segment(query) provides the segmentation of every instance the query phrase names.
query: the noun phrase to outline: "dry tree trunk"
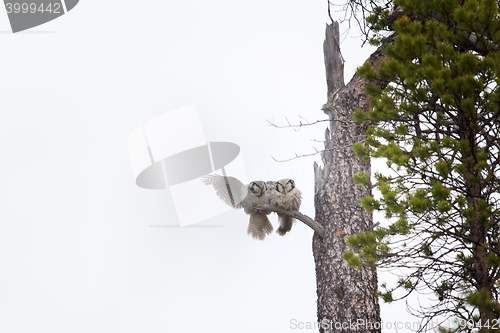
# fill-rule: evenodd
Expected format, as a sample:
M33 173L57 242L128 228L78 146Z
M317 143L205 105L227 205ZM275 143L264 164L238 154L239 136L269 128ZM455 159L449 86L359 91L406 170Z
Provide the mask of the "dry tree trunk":
M315 164L315 196L316 220L324 226L324 238L315 233L313 240L313 252L316 266L318 319L320 326L320 332L380 332L380 310L376 294L377 286L377 275L375 270L365 268L358 270L349 266L342 256L347 251L346 236L367 230L373 225L372 215L361 207L359 199L368 194L370 190L354 182L351 177L357 172L370 172L370 164L357 157L351 148L352 144L363 140L366 125L354 123L350 115L357 109L368 110L368 98L363 89L367 82L356 74L345 87L343 75L343 62L339 46L339 25L336 21L331 25L327 25L324 46L324 52L328 89L328 103L322 108L330 118L330 129L326 129L325 150L322 155L324 164L323 168ZM374 64L382 58L382 53L378 50L369 59Z

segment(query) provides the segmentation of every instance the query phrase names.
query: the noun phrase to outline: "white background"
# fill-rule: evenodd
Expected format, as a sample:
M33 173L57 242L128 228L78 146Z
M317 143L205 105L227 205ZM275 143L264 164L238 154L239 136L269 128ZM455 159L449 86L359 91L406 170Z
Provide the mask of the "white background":
M141 189L134 184L127 145L129 132L145 121L180 107L196 103L207 141L232 141L241 147L249 179L293 178L303 193L302 212L314 218L313 195L313 161L320 161L319 155L283 163L274 161L312 152L324 135L324 123L298 131L268 127L266 118L286 126L285 116L294 124L302 117L312 121L325 118L320 106L327 101L322 46L327 15L326 1L101 1L83 0L69 13L46 24L18 34L11 34L7 14L0 10L0 136L1 162L0 257L0 332L101 333L114 332L292 332L290 321L312 322L316 320L315 270L311 247L312 231L299 222L285 238L274 234L259 242L246 235L247 217L240 211L231 211L191 228L171 227L178 224L169 191ZM342 37L346 82L374 49L362 47L359 33L354 25L350 33ZM383 321L409 320L402 303L395 306L382 305ZM334 17L341 19L345 13L337 12Z

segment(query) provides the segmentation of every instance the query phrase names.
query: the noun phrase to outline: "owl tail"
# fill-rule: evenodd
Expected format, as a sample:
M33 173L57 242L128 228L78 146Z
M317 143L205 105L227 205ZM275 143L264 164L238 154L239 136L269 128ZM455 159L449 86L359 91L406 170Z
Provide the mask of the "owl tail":
M293 225L294 220L295 219L291 217L286 215L279 215L280 226L279 227L277 230L277 233L282 236L283 236L288 232L290 231Z
M263 214L258 213L250 215L250 219L247 231L247 233L256 239L263 240L267 234L269 234L273 231L273 227L267 216Z

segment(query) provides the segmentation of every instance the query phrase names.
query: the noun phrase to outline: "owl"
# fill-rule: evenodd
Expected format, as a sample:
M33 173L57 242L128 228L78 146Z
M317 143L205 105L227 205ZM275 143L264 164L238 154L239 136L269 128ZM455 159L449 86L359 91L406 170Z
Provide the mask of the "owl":
M292 179L284 179L276 182L274 195L271 197L270 202L271 204L279 207L286 210L299 210L301 202L301 192L296 188L295 183ZM294 220L292 217L281 214L278 214L280 225L279 227L276 232L282 236L291 230Z
M208 175L203 178L203 182L208 185L213 185L217 195L228 205L235 209L243 208L244 212L250 216L247 233L256 239L262 240L273 231L273 227L267 216L271 212L265 212L254 207L263 204L269 204L269 200L267 190L266 183L262 181L254 181L247 185L244 184L236 178L217 175Z
M275 195L276 191L276 182L274 181L266 181L266 185L267 189L266 194L267 192L268 202L270 204L272 204L272 199Z

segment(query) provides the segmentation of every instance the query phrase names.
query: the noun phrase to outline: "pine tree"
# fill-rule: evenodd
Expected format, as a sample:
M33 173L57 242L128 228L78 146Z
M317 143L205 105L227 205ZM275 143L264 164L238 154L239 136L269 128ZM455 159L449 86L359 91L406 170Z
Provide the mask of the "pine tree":
M353 266L402 268L398 283L379 292L384 301L393 302L415 292L433 291L429 305L414 310L425 320L438 318L459 320L452 331L497 331L500 327L500 97L500 23L499 2L492 0L447 0L443 1L395 0L392 11L378 7L367 20L373 34L372 43L387 44L383 52L388 57L375 68L368 62L357 70L359 75L372 82L366 88L370 101L370 111L356 111L355 119L369 124L365 141L352 147L360 156L385 159L390 172L376 173L372 186L369 174L359 173L353 178L359 183L376 190L361 200L366 210L383 212L389 224L348 238L348 243L352 250L343 256ZM390 37L380 37L384 31L390 31Z

